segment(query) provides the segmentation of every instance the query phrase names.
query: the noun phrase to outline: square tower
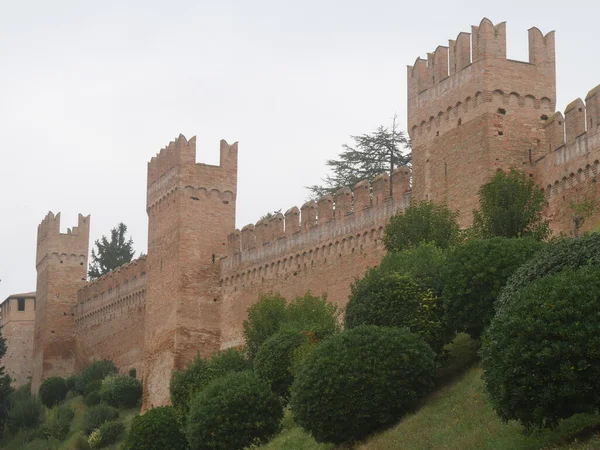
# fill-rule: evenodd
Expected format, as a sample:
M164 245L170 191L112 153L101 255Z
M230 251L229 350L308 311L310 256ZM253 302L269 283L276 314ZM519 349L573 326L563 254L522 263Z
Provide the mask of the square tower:
M494 24L484 17L479 26L473 26L470 33L461 33L446 46L440 46L425 59L418 58L413 66L408 66L408 126L413 145L413 198L418 201L427 200L446 202L451 209L460 211L459 221L462 226L468 226L472 221L472 210L478 207L478 190L497 169L525 168L544 152L544 125L554 110L556 98L554 31L544 36L536 27L529 30L529 62L515 61L506 58L506 23Z
M143 409L169 404L169 383L172 371L181 368L198 353L206 357L220 348L220 324L221 293L219 284L220 256L226 254L227 234L235 228L235 213L237 182L237 143L230 145L222 139L220 146L220 166L196 163L196 137L188 140L182 134L148 163L147 211L148 215L148 259L144 362L144 386Z

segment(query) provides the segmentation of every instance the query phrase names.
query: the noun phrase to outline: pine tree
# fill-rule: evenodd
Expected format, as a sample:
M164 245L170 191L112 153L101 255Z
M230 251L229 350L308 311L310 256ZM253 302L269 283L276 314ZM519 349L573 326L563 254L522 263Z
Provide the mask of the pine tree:
M350 137L354 141L353 145L344 144L338 159L326 161L327 166L331 168L332 173L326 177L321 185L315 185L307 187L311 192L311 197L317 198L327 194L333 194L342 187L352 187L357 183L365 179L371 181L378 175L384 172L392 173L398 166L409 164L411 160L410 151L410 141L405 132L398 130L396 115L394 116L392 126L390 127L379 126L373 133Z
M127 226L123 223L119 223L116 227L111 230L110 241L104 234L101 239L95 241L96 249L92 249L90 268L88 272L89 279L95 279L110 272L120 266L127 263L131 262L135 253L133 249L133 241L131 236L127 241L125 235L127 231Z

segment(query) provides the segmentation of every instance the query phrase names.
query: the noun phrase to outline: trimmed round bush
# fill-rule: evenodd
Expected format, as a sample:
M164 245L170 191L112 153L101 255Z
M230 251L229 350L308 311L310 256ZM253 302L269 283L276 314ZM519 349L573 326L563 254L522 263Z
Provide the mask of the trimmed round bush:
M247 319L243 322L244 334L246 349L250 359L254 358L260 346L271 336L279 330L286 317L286 300L281 295L273 293L261 295L258 301L249 307L247 313Z
M432 378L436 368L436 355L421 337L404 328L361 326L326 339L307 357L299 369L291 389L291 402L295 422L312 435L319 442L330 442L338 444L363 438L375 431L397 422L399 418L414 408L418 400L433 387Z
M286 404L289 399L289 389L293 381L292 365L295 351L306 342L306 338L302 333L295 331L281 331L270 337L260 348L254 361L254 370L257 376L269 383L273 392L283 399Z
M254 444L264 444L280 430L280 424L283 417L283 406L270 388L269 384L251 372L243 372L230 374L215 380L193 398L187 422L187 435L191 450L242 449Z
M441 351L445 343L445 331L442 323L440 302L430 289L423 288L414 278L387 271L380 268L371 268L364 277L351 286L351 293L346 308L345 325L347 330L364 325L372 325L388 327L407 327L413 332L422 336L429 345L436 351Z
M579 268L589 265L600 266L600 233L592 233L578 238L567 238L553 242L540 251L532 258L520 267L508 280L498 300L497 309L503 308L504 304L511 301L512 297L521 289L543 277L557 273L566 268Z
M104 447L112 444L118 441L123 435L125 431L125 427L120 421L114 420L115 421L104 422L97 431L99 432L99 436L100 446L96 448Z
M91 363L85 367L78 378L77 378L75 387L76 391L84 395L90 393L92 389L86 391L86 386L93 381L102 381L106 376L110 375L117 374L118 370L115 364L109 360L100 360Z
M101 388L99 392L100 400L114 407L128 408L132 408L138 405L142 396L142 383L138 380L129 376L109 376L103 380Z
M245 371L251 369L251 363L242 352L234 349L229 349L225 351L213 354L210 359L203 359L198 356L184 370L174 372L171 379L170 386L171 401L179 415L181 420L184 420L189 410L189 403L194 394L202 390L213 380L229 373Z
M67 437L70 429L70 424L75 415L75 411L70 407L66 405L61 405L55 407L48 411L46 420L43 426L43 433L48 438L53 438L62 441Z
M89 407L94 406L100 404L101 401L100 392L99 390L95 390L87 394L84 398L84 404Z
M186 438L180 429L177 415L173 407L168 406L166 407L157 407L147 411L144 415L135 417L132 422L130 430L123 446L123 450L161 450L165 449L176 450L188 450L188 446Z
M51 408L64 400L68 391L68 387L65 379L61 377L51 377L44 380L40 386L39 391L39 398L46 407Z
M431 243L423 243L399 252L389 253L384 257L379 266L381 270L411 276L424 287L431 289L439 298L443 289L443 269L445 265L445 251Z
M528 430L536 428L555 427L560 420L580 412L597 411L600 405L600 267L590 267L578 270L568 269L557 274L542 278L514 295L514 300L496 315L484 336L482 350L482 363L486 388L494 409L503 420L517 420Z
M97 429L106 422L113 421L119 417L119 411L115 408L108 405L101 404L88 408L84 416L83 421L82 429L85 434L89 436L93 431Z
M531 238L507 238L495 237L487 239L469 241L462 245L455 248L447 255L444 276L444 288L443 292L444 320L447 326L455 332L465 332L475 339L479 339L484 330L489 324L495 312L494 305L502 289L511 275L523 264L542 248L543 244Z
M87 395L92 392L101 390L102 384L102 380L93 380L85 385L83 393L85 395Z

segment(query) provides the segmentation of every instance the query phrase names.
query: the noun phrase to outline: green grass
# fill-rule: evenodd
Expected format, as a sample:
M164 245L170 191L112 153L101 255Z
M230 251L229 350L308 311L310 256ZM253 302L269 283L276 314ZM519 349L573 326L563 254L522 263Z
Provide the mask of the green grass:
M77 396L64 401L75 410L75 416L70 425L70 432L66 439L62 442L54 440L34 439L32 440L34 432L21 432L15 436L6 438L0 442L0 449L5 450L77 450L89 448L83 442L87 442L87 437L82 433L83 418L88 408L83 401L83 397ZM128 431L134 417L139 414L139 408L119 410L119 419L125 426L126 430L124 436ZM104 448L108 450L118 450L124 442L120 441Z

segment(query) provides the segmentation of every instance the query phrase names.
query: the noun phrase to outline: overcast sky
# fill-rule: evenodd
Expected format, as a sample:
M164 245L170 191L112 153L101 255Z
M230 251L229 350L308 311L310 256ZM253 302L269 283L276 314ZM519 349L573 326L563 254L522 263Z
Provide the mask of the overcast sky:
M600 83L597 30L600 7L596 1L542 2L505 0L501 2L451 0L419 2L381 0L359 1L175 1L0 1L0 193L2 216L0 231L0 300L13 293L35 290L35 253L37 226L49 210L62 213L62 231L76 224L77 213L91 214L91 240L97 239L121 221L127 224L138 251L147 251L147 216L145 210L146 162L177 135L198 136L198 162L217 163L219 140L240 141L237 227L256 221L263 213L302 204L308 193L303 187L318 182L326 173L324 161L335 156L350 134L368 133L398 113L404 128L406 123L406 66L475 25L486 15L495 23L507 20L508 58L527 60L527 29L533 26L557 33L558 110Z

